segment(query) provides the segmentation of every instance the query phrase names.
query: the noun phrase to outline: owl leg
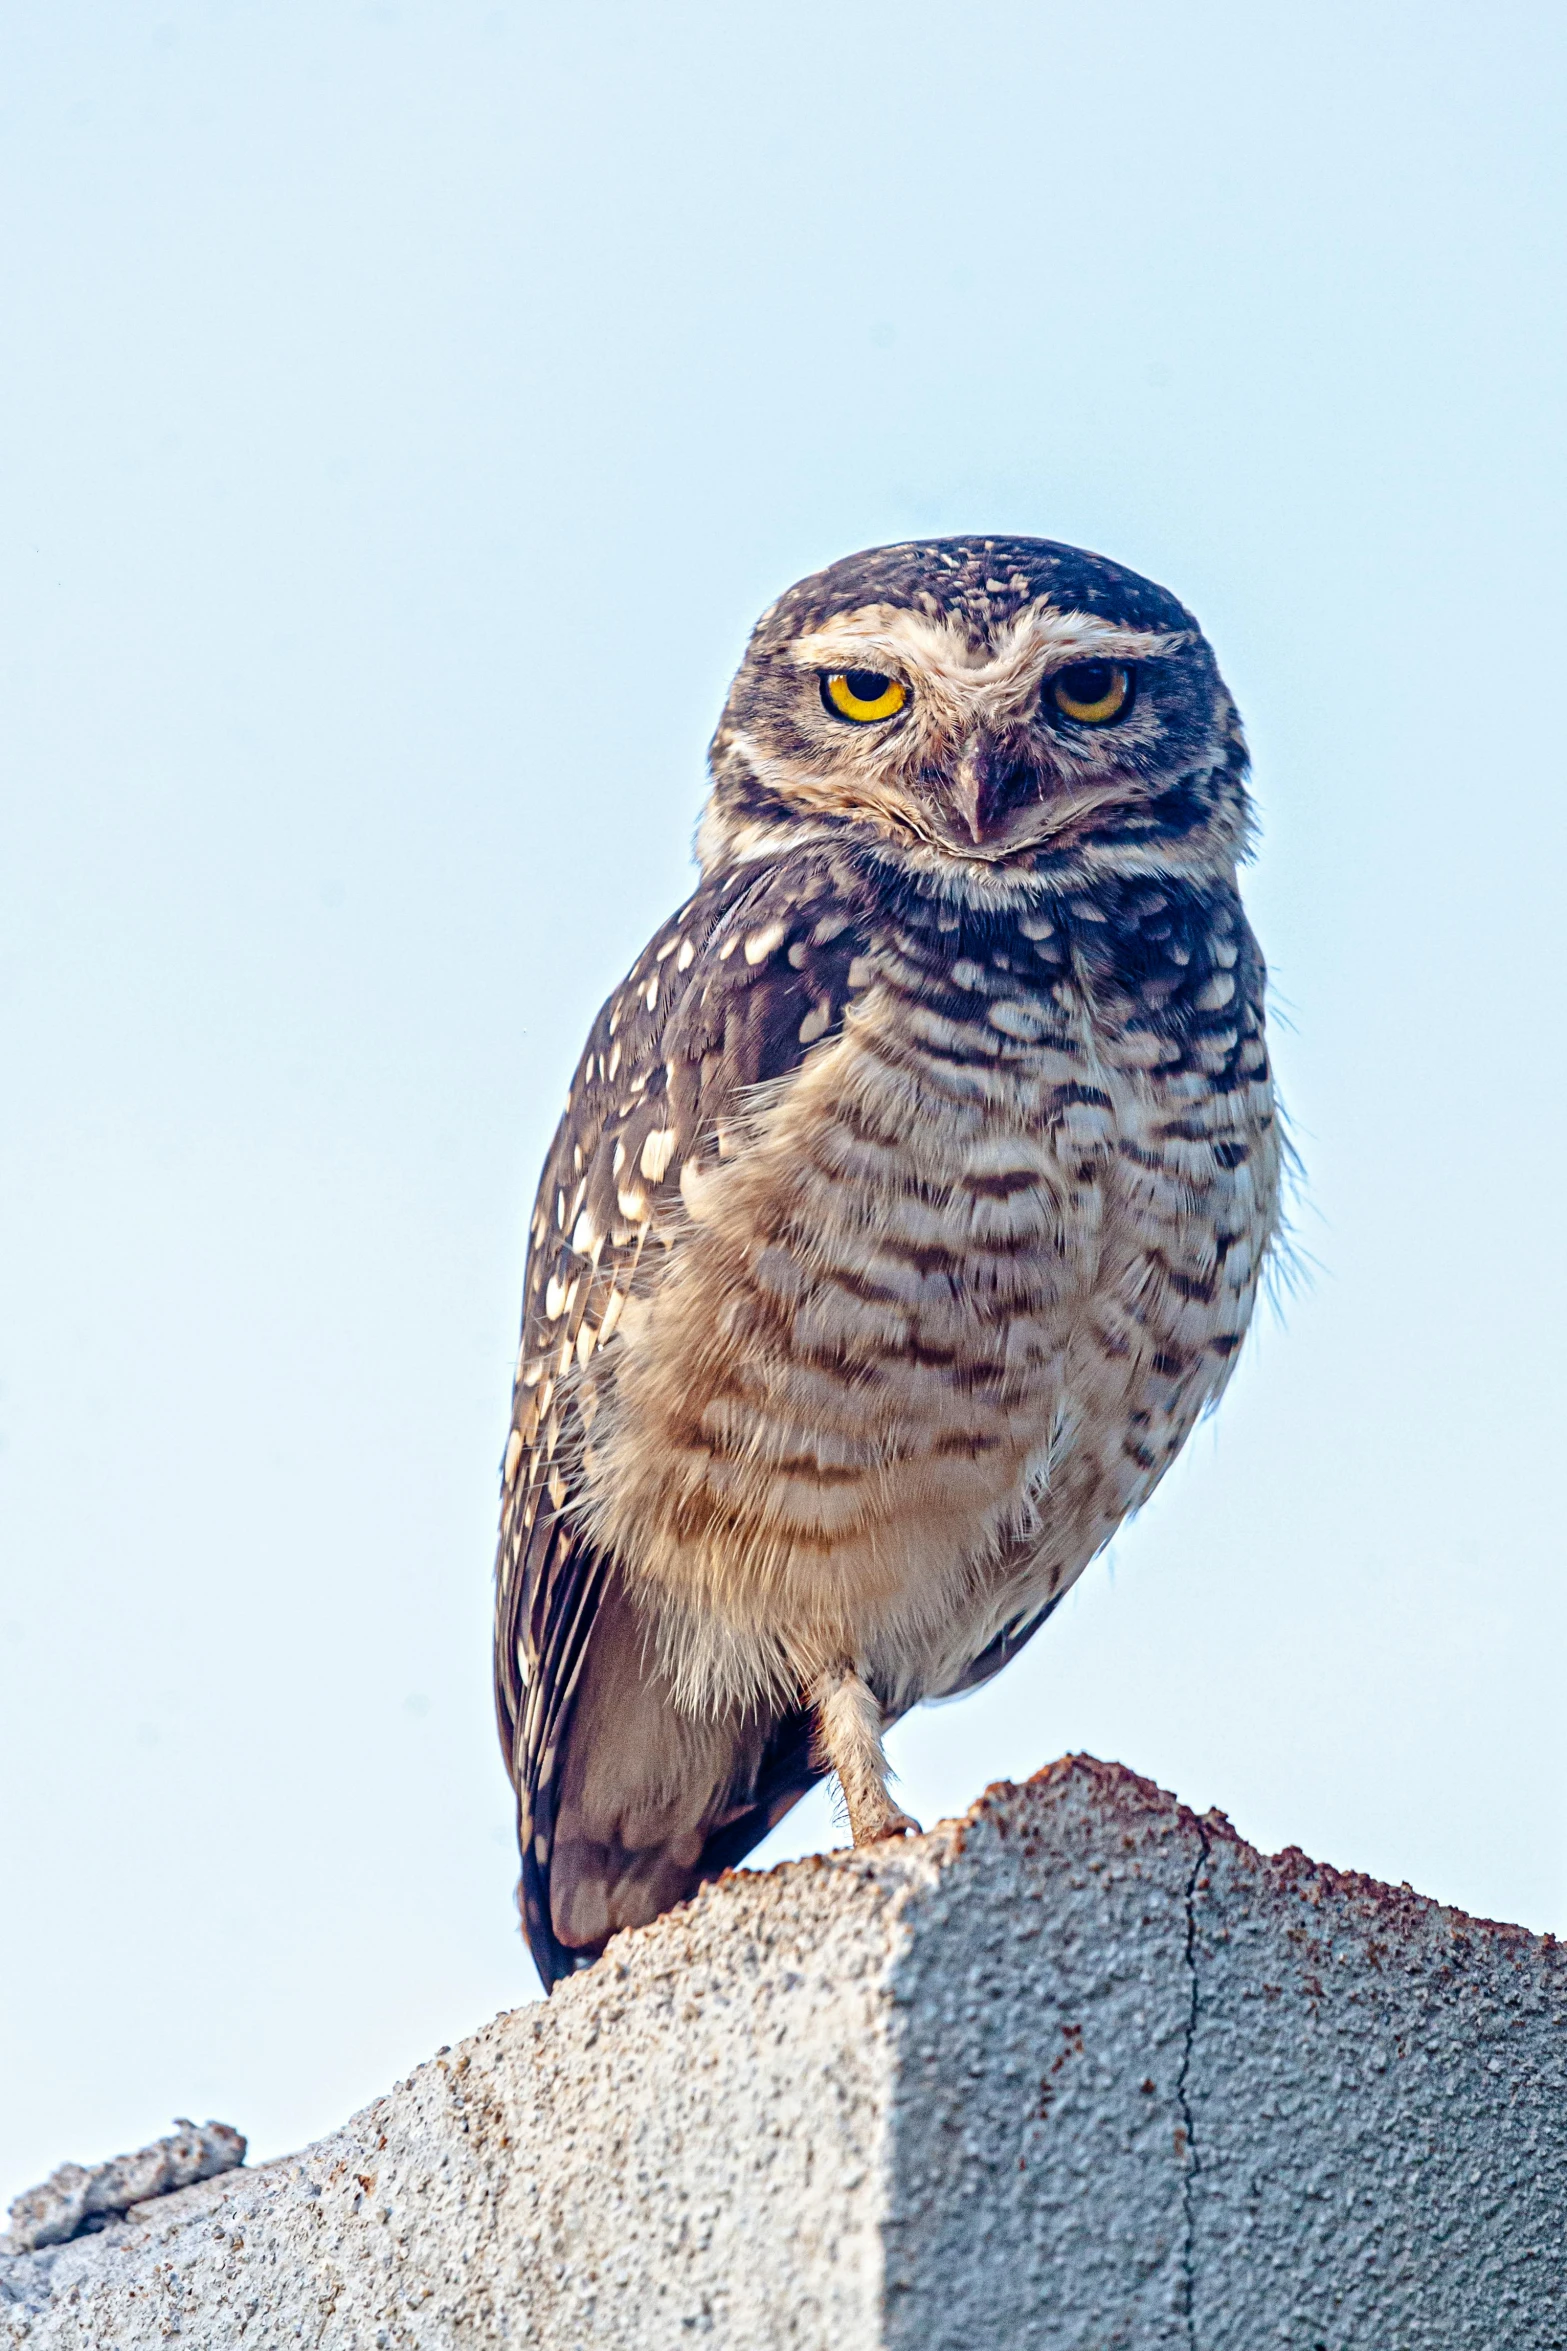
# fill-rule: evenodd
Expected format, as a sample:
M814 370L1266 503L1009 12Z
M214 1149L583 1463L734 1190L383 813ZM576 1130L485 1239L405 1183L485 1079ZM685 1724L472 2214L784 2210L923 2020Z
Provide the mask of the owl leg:
M882 1717L880 1706L862 1678L846 1663L820 1675L812 1692L820 1755L839 1779L855 1847L918 1831L920 1825L893 1803L886 1785L891 1771L881 1743Z

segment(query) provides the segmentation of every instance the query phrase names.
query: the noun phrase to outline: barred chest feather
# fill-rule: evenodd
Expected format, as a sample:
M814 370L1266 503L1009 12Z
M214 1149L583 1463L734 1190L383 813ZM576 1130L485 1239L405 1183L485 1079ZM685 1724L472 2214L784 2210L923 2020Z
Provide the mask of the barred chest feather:
M865 866L799 860L757 882L707 887L649 949L591 1039L562 1134L554 1235L534 1233L542 1315L526 1437L561 1506L619 1558L683 1704L702 1713L793 1695L838 1659L854 1661L891 1712L952 1685L989 1640L1058 1597L1158 1479L1226 1378L1247 1325L1278 1209L1279 1145L1263 1030L1263 965L1231 884L1120 882L996 910L925 897ZM662 986L673 992L640 1058L623 1040Z

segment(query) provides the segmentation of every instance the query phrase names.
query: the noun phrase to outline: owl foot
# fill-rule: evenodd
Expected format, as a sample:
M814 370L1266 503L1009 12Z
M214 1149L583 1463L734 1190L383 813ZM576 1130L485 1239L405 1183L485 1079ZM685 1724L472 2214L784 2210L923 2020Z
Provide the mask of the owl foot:
M881 1742L883 1723L881 1707L861 1677L850 1667L842 1666L820 1676L814 1694L820 1755L838 1778L856 1848L919 1832L919 1823L895 1805L887 1789L890 1770Z
M866 1829L863 1834L857 1827L853 1841L858 1846L922 1834L921 1824L911 1816L896 1808L888 1806L884 1824Z

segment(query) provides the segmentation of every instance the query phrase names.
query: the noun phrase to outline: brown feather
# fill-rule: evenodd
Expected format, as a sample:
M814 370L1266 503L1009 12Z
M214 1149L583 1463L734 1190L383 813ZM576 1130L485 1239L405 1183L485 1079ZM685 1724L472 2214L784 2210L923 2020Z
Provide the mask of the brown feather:
M979 1685L1015 1654L1125 1517L1145 1500L1231 1372L1277 1223L1281 1144L1263 1032L1264 970L1234 884L1250 821L1240 727L1203 638L1172 597L1101 560L1042 542L955 542L860 557L793 591L759 625L718 732L699 890L650 944L594 1025L542 1178L532 1231L498 1560L496 1704L518 1800L525 1924L547 1982L740 1858L819 1774L829 1751L862 1835L894 1828L879 1729L914 1703ZM1064 661L1136 662L1125 724L1095 733L1053 722L1048 681ZM816 686L820 662L896 663L907 693L885 732L845 730Z

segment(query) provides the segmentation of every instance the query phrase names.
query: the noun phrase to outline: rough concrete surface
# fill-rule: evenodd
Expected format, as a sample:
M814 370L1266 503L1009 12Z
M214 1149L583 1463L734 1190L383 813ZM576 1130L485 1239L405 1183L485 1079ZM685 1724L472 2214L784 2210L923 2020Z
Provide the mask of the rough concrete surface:
M552 2000L499 2018L299 2157L183 2189L89 2239L0 2261L0 2342L127 2351L182 2336L200 2345L402 2351L515 2343L552 2351L660 2351L704 2335L737 2351L1154 2351L1561 2351L1567 2344L1567 1959L1557 1944L1286 1855L1266 1858L1132 1774L1074 1757L910 1843L734 1876L611 1950Z
M67 2241L91 2227L100 2216L120 2216L145 2202L161 2198L243 2164L247 2140L229 2125L213 2121L199 2127L191 2118L177 2118L176 2131L134 2152L86 2167L70 2161L60 2166L44 2182L12 2200L9 2210L9 2234L12 2246L24 2252Z

